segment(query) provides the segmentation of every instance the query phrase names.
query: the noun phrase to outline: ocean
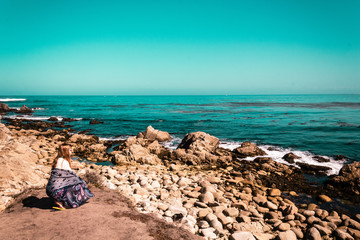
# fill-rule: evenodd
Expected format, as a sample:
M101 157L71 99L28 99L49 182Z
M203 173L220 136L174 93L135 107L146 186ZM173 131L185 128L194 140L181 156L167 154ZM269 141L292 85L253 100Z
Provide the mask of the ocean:
M35 110L32 116L16 116L20 118L46 120L52 116L58 117L60 121L63 117L74 118L80 120L69 123L77 131L89 130L89 134L94 134L104 139L124 139L146 129L150 125L157 129L169 132L174 140L163 144L173 150L187 133L198 131L204 131L219 138L221 142L220 146L231 149L238 147L244 141L256 142L274 160L288 164L281 158L285 153L292 152L302 157L299 161L326 166L330 166L333 170L327 174L337 174L344 162L334 160L334 156L340 154L346 156L350 162L360 160L360 95L218 95L214 96L206 95L194 96L0 96L0 101L15 109L25 105ZM312 158L316 155L330 157L330 163L319 163ZM89 125L91 119L102 120L103 124ZM9 114L3 118L15 118L15 114ZM266 150L270 147L275 147L274 151Z

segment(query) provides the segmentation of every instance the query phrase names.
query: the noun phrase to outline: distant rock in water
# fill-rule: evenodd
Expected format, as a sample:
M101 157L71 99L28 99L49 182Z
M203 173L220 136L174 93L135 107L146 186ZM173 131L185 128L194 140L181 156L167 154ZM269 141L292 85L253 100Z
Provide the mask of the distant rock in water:
M315 159L317 161L322 163L323 162L330 162L330 160L331 159L320 156L314 156L313 159Z
M33 113L34 111L29 108L25 105L24 105L20 108L21 109L16 112L19 113L26 113L24 114L29 113Z
M51 117L47 120L50 121L58 121L58 118L54 117Z
M264 151L258 147L255 143L252 143L248 141L241 143L241 146L233 150L234 153L239 157L244 158L248 157L261 156L266 155L265 151Z
M305 173L313 175L326 175L326 172L332 169L330 167L314 165L306 164L308 163L297 162L296 165L298 165L302 170Z
M159 142L163 142L172 140L171 139L171 137L169 133L167 132L154 129L152 126L148 126L144 133L142 132L138 133L137 137L147 139L153 141L157 140Z
M335 158L335 160L340 161L348 160L346 159L348 158L343 155L339 155L341 154L337 155L333 158Z
M202 151L204 150L208 152L214 152L217 147L218 149L219 143L219 139L204 132L194 132L186 135L183 139L181 143L179 144L178 149L184 149L188 150L189 149L195 151Z
M12 110L7 106L9 105L2 103L0 103L0 104L0 112L8 112Z
M289 163L291 164L295 163L294 159L298 159L302 158L298 156L291 152L286 154L281 158L283 159Z
M69 122L78 121L76 119L68 118L63 118L62 121L65 122Z
M91 124L101 124L105 122L100 121L93 119L95 120L91 120L90 123Z

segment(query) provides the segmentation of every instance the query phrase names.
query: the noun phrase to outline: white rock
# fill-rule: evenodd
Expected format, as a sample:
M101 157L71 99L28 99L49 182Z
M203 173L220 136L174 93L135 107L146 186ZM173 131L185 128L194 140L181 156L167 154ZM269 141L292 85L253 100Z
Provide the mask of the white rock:
M249 232L244 232L239 231L235 232L231 235L230 235L229 239L232 240L256 240L254 236Z
M208 238L209 239L216 239L217 237L218 236L214 233L214 229L212 228L208 228L204 229L200 229L199 231L203 236Z

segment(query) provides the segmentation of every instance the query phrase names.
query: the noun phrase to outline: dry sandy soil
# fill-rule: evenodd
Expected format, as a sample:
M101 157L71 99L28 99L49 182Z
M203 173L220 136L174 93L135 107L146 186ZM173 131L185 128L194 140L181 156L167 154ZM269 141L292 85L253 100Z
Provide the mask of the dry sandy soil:
M203 239L181 228L169 224L151 215L142 214L133 209L128 199L113 191L99 189L92 186L91 191L96 195L85 204L76 209L69 209L62 211L52 210L53 203L47 196L44 189L33 189L19 196L14 204L0 214L0 239L92 239L101 239L105 240L110 239L145 240L155 239L164 240L172 239L176 240L183 239L190 240Z

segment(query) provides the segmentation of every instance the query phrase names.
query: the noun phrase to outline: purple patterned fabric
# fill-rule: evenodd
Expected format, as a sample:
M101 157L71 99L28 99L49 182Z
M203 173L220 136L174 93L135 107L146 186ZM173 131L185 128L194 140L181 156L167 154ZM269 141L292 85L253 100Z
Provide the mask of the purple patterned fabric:
M46 190L47 195L56 201L63 203L65 207L75 208L86 202L89 199L94 196L88 188L85 181L78 177L74 172L67 170L53 168L51 174L49 181L47 185Z

